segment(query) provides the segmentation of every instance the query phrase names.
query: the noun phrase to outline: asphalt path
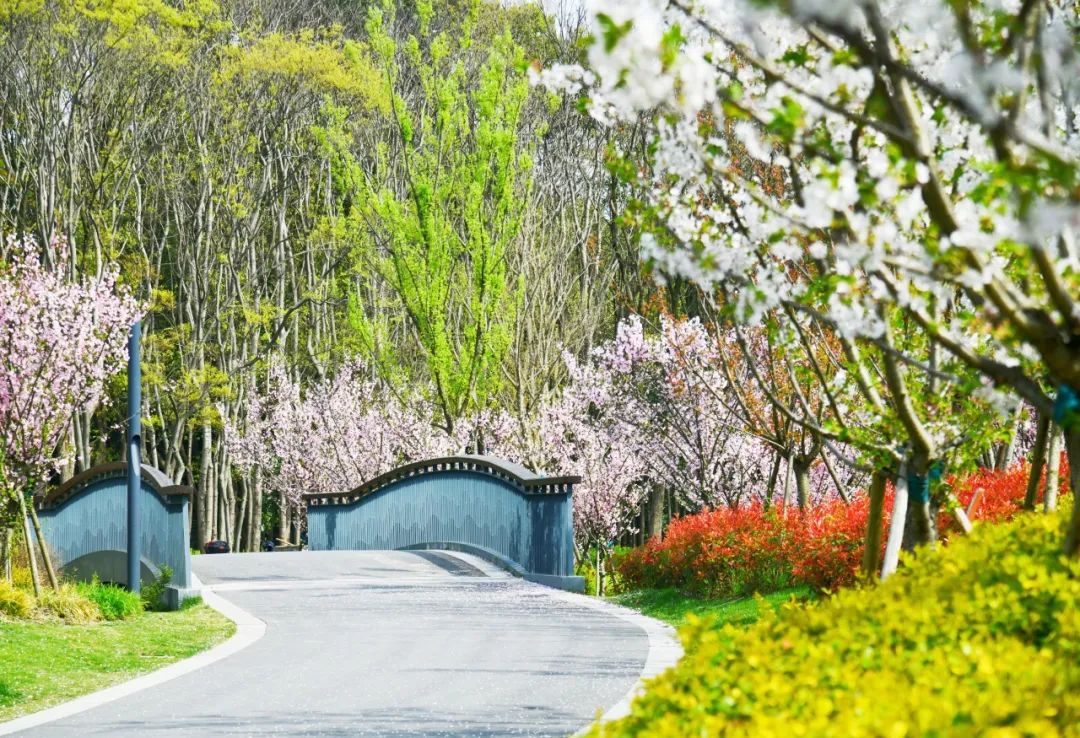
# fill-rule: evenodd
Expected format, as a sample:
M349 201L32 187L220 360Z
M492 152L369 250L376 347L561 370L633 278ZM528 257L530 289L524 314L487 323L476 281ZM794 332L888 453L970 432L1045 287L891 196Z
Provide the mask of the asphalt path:
M547 588L515 579L470 556L438 552L295 552L199 556L193 561L196 574L219 595L267 624L264 637L234 655L168 682L20 734L38 736L260 736L264 735L483 738L490 736L567 736L622 699L638 680L649 649L649 638L639 626Z

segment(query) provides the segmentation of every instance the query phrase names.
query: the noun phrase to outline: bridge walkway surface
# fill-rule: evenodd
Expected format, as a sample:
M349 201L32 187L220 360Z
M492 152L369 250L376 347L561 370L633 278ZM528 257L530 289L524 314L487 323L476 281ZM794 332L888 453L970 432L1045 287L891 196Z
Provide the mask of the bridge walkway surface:
M658 630L615 608L593 605L588 599L519 580L481 560L464 554L432 551L323 551L291 553L209 555L193 557L194 573L214 594L266 624L262 637L231 655L168 681L19 734L38 736L355 736L475 738L494 736L568 736L625 698L650 661L650 637L655 657Z

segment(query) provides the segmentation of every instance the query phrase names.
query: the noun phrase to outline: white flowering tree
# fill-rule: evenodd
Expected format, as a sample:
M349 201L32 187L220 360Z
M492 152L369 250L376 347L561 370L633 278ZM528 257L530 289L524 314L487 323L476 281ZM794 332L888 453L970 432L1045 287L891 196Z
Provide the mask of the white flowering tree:
M842 0L755 3L742 0L593 0L594 41L589 51L589 69L561 68L541 72L539 81L574 92L587 87L589 111L600 121L613 123L658 110L653 156L639 170L654 223L645 248L662 269L693 279L708 292L726 289L734 318L752 322L777 309L814 318L855 346L872 347L886 359L883 378L893 391L888 403L904 425L906 462L924 474L944 442L918 407L906 379L911 373L934 377L935 364L949 357L978 375L980 396L997 404L1014 392L1064 426L1074 489L1080 488L1080 433L1075 398L1080 383L1080 267L1074 233L1080 222L1078 175L1080 75L1077 8L1069 2L977 2ZM1080 554L1080 504L1076 504L1066 546L1071 554ZM915 349L895 339L900 326L909 331Z

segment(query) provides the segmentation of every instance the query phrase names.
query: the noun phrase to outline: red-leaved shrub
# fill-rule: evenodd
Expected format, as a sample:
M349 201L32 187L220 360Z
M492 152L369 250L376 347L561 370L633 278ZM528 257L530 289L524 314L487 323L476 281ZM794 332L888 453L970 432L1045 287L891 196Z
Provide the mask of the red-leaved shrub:
M792 586L807 585L826 591L855 583L862 560L869 504L867 496L861 493L848 505L837 499L817 506L803 513L790 508L786 514L775 509L765 510L759 505L707 511L672 521L662 541L651 540L642 546L616 556L613 563L617 584L621 589L676 588L699 596L730 597L769 592ZM978 491L978 499L970 514L974 521L1005 521L1022 510L1028 475L1028 467L1021 465L1004 472L983 470L959 480L949 479L960 506L967 509ZM944 509L937 520L943 540L959 530L952 513ZM885 546L894 491L890 484L886 494L881 546ZM1067 490L1067 464L1062 463L1061 494Z

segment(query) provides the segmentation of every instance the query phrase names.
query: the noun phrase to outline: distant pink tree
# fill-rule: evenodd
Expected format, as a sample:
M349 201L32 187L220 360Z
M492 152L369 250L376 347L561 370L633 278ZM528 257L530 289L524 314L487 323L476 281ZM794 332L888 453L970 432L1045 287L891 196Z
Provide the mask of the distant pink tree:
M335 376L302 389L279 364L271 367L265 390L250 392L245 409L246 422L242 430L232 423L226 425L225 443L236 466L242 470L260 470L264 487L279 494L285 503L297 509L302 507L304 493L342 493L405 462L460 452L465 443L460 433L450 436L434 425L435 407L420 394L398 395L380 381L368 378L361 366L346 367Z
M45 264L66 264L66 243L58 238L43 248L50 250L49 260L41 260L42 248L32 237L7 236L4 245L5 258L0 264L0 489L0 526L8 532L3 538L10 539L10 527L26 513L25 496L40 489L63 461L61 445L74 413L91 404L105 402L105 381L123 368L129 326L141 314L141 306L117 281L117 274L112 268L81 282L70 282L62 270ZM7 542L0 549L0 559L11 555Z
M663 317L656 335L647 335L642 320L635 315L619 324L614 340L596 349L594 361L611 375L619 399L612 405L620 411L625 422L635 427L643 455L649 465L651 482L671 489L690 508L709 508L722 504L736 506L749 497L764 495L772 451L764 440L748 432L729 390L729 380L719 365L724 359L719 344L697 319L681 320Z
M566 360L571 380L560 396L542 408L539 424L544 445L549 454L553 471L576 473L582 477L582 482L574 491L575 530L580 554L592 546L601 547L631 531L645 492L648 470L636 429L625 421L618 394L609 374L604 368L591 363L579 363L567 354Z

